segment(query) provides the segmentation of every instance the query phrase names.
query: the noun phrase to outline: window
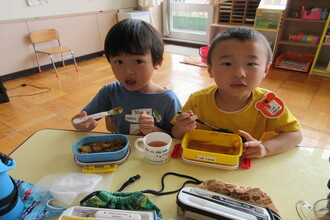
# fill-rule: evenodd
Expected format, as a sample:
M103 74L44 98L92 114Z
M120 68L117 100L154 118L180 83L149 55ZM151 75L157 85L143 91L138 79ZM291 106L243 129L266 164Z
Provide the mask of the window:
M169 0L169 9L167 18L169 26L169 34L167 37L179 39L184 40L196 41L201 42L208 42L208 26L212 23L213 19L213 7L208 4L208 1L202 0Z

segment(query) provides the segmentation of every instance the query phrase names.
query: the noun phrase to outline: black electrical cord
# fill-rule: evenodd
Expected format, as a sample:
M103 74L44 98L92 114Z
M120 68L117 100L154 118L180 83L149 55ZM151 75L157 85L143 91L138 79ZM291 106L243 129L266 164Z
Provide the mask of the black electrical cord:
M133 183L137 180L140 179L140 175L138 173L136 176L130 177L128 181L127 181L122 185L120 189L117 190L117 192L120 192L124 189L129 185Z
M197 185L202 183L204 182L193 177L187 175L175 173L176 172L166 172L162 177L161 182L161 186L162 184L161 190L157 191L153 190L144 190L140 192L147 193L148 193L160 196L162 195L166 195L176 193L180 191L185 185L189 183L191 184L195 184ZM182 186L182 187L176 190L165 192L163 192L163 191L165 187L164 180L167 175L172 175L177 176L182 178L191 179L186 181L185 181Z
M16 89L20 87L31 86L35 88L40 89L46 90L46 91L35 93L27 94L23 94L11 96L9 96L9 98L20 97L26 96L30 96L37 95L49 92L53 89L48 87L43 87L37 86L30 84L21 84L21 85L11 88L7 88L7 90L11 90Z
M180 191L185 185L189 183L192 184L201 184L203 181L197 179L193 177L186 175L180 174L173 172L166 172L162 177L161 182L161 186L162 184L161 190L157 191L148 189L149 190L144 190L140 192L144 193L148 193L156 195L166 195L176 193ZM183 178L190 179L186 181L185 181L180 189L175 190L166 192L163 192L163 191L165 187L164 180L167 175L172 175ZM117 190L117 192L121 192L123 190L129 185L133 183L137 180L140 179L140 175L135 175L137 176L130 177L128 181L125 182L119 190Z

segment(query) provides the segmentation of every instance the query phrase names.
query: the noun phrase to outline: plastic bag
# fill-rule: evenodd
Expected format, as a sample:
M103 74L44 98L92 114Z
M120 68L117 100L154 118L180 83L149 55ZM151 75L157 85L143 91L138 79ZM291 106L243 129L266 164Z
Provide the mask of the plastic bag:
M35 191L41 190L37 187L42 187L50 191L53 197L65 204L70 205L79 194L88 194L94 191L95 187L99 184L102 179L101 175L94 174L72 173L66 174L54 174L46 176L39 180L36 184Z
M39 190L38 192L32 191L35 186L34 184L20 180L15 180L18 188L18 193L24 205L24 209L19 219L17 220L40 220L52 216L57 215L62 213L65 209L64 207L56 206L52 206L52 207L48 205L53 198L49 191L45 190Z

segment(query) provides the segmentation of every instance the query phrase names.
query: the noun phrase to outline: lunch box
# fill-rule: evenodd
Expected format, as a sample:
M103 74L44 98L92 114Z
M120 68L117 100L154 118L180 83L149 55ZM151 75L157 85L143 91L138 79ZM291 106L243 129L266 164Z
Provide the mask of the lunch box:
M180 210L178 215L184 215L183 219L190 219L207 220L212 219L233 220L231 219L240 220L281 220L281 217L275 212L269 208L254 204L241 200L221 194L214 192L197 188L189 187L185 187L180 190L177 196L176 202Z
M120 134L110 134L106 135L101 135L87 136L80 139L75 142L72 148L72 152L73 152L77 161L83 163L104 162L121 160L126 156L128 155L129 145L129 140L127 136ZM89 153L85 153L83 154L79 153L79 148L84 145L88 143L95 142L104 141L102 140L109 141L124 140L124 144L125 146L121 149L117 151L109 152Z
M182 148L182 156L184 159L204 162L224 165L235 166L239 164L240 157L243 151L242 140L239 135L227 133L212 131L195 129L190 132L185 134L183 138L181 146ZM209 149L216 149L220 152L211 152L206 150ZM199 147L202 149L207 149L205 150L199 150ZM200 146L195 146L199 144Z

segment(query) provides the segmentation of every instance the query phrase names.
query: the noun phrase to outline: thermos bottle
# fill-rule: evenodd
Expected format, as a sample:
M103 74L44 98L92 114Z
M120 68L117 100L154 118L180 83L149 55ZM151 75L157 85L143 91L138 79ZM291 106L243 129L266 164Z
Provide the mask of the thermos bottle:
M0 152L0 220L14 220L18 219L21 215L24 208L24 205L20 198L18 194L18 190L16 184L16 182L8 175L7 171L10 170L15 167L16 164L14 160L6 155Z

